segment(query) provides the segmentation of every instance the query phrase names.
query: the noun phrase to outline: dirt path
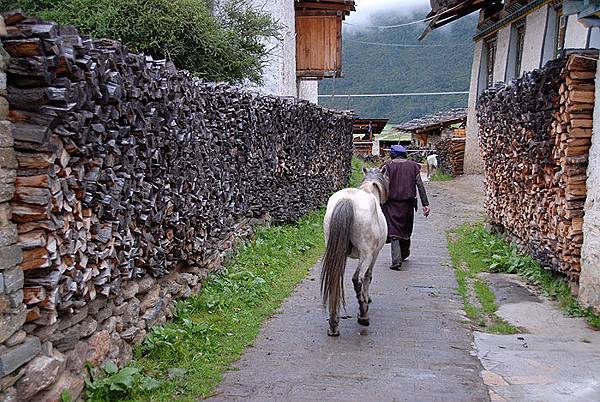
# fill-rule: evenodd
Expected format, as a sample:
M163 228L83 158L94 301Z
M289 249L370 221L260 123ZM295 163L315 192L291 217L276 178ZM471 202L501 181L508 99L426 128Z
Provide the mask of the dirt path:
M413 240L413 253L401 272L390 271L389 245L383 251L375 267L372 289L371 327L360 327L355 320L357 307L350 282L351 273L346 273L347 314L349 318L341 321L341 337L331 338L326 336L326 315L319 305L318 264L284 304L280 312L264 325L254 347L249 349L236 365L234 370L227 373L213 400L288 401L342 400L371 401L436 401L440 400L473 401L488 400L488 391L480 376L482 367L472 352L472 334L464 323L460 298L457 294L453 269L449 265L445 234L449 215L453 223L473 213L475 199L452 206L461 194L459 187L446 183L428 183L435 213L428 221L420 215L417 220ZM351 262L347 271L355 269L356 262ZM443 210L446 216L436 217ZM445 191L446 187L453 187L453 191Z
M445 231L470 221L480 221L484 219L485 213L483 206L484 196L483 177L479 175L470 175L468 176L461 176L451 181L445 182L427 182L427 188L432 211L431 215L428 219L438 230Z

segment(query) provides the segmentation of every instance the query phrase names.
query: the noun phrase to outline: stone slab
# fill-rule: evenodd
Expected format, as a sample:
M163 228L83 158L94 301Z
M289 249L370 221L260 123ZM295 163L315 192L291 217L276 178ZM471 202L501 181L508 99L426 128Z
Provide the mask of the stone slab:
M28 338L21 344L8 349L0 353L0 378L5 376L11 373L32 359L41 352L41 345L39 339L35 337Z
M12 267L14 268L7 269L3 271L4 283L4 293L9 294L18 290L22 289L24 284L24 275L22 269L18 267Z

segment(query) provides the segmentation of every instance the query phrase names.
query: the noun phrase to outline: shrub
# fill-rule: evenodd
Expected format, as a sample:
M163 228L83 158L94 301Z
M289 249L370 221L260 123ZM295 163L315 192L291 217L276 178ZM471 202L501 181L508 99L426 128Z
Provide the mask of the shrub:
M208 80L238 83L248 80L259 83L261 79L262 68L268 53L266 38L278 38L278 24L267 14L250 7L248 0L234 0L216 10L215 18L205 0L7 0L0 2L0 12L19 8L30 14L65 25L74 25L83 33L93 37L118 39L132 50L171 60L179 67L187 69L199 76Z

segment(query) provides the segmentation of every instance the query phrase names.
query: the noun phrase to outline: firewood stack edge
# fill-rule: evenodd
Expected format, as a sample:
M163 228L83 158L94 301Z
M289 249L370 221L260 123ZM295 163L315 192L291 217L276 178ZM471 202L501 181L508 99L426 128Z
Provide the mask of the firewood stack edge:
M121 365L131 358L131 346L142 339L148 328L171 317L171 301L198 292L207 274L219 269L236 239L251 236L253 226L266 221L289 222L324 204L331 193L347 185L352 151L352 119L348 114L322 108L306 101L258 95L232 86L202 81L164 61L131 52L115 40L96 40L80 35L76 29L15 13L6 14L0 30L2 45L11 58L6 65L8 104L16 159L11 221L18 233L20 285L23 293L15 308L3 312L1 337L11 344L0 345L0 388L3 394L21 399L48 400L67 387L75 398L83 386L83 362L98 364L109 358ZM47 374L39 379L40 366ZM4 169L12 160L3 158Z
M574 283L578 283L583 235L582 230L586 192L586 175L592 132L592 118L595 96L595 76L598 55L596 51L579 51L547 64L544 68L528 73L521 79L488 90L479 98L478 114L481 152L484 162L486 193L486 207L490 223L498 226L546 267L564 273Z
M455 176L462 175L464 172L464 159L466 140L464 137L454 137L440 140L435 144L438 164L438 168L445 173Z

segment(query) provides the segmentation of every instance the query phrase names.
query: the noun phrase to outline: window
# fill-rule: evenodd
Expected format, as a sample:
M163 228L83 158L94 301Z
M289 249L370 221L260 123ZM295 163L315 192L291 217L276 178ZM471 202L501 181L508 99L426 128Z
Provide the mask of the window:
M486 63L486 87L491 87L494 82L494 68L496 56L496 49L497 45L495 37L492 39L490 39L485 42L486 48L486 54L487 58Z
M556 19L555 23L556 25L554 45L554 59L558 58L561 54L564 47L565 40L565 36L567 24L568 16L563 15L563 11L561 7L556 10Z
M525 22L521 21L518 25L515 26L515 41L516 39L515 48L515 54L514 77L518 79L521 75L521 71L523 55L524 50L525 30Z

